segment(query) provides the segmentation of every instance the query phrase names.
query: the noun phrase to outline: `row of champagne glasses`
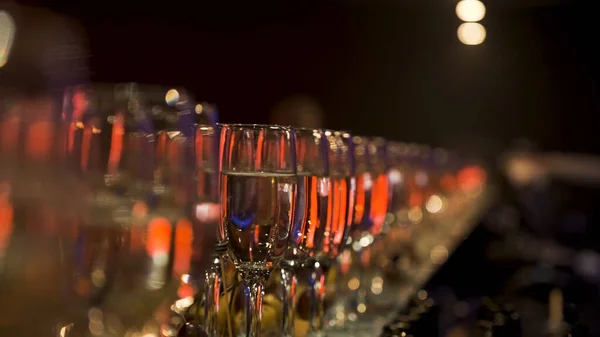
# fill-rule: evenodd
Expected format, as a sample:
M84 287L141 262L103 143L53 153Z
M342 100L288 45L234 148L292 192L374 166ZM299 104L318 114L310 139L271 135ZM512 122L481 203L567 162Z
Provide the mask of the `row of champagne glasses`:
M324 334L324 306L326 277L331 266L335 266L345 248L356 252L354 259L360 286L352 298L352 314L364 314L367 308L368 285L366 273L371 270L371 256L380 252L380 243L398 228L403 230L415 223L432 221L422 221L425 213L433 215L446 208L451 187L448 182L456 177L456 163L449 160L447 151L414 151L414 147L378 138L351 136L348 132L294 128L270 125L223 125L221 131L222 165L221 170L221 199L222 205L221 234L232 258L246 285L247 301L246 313L250 314L244 335L260 336L262 298L266 280L277 265L280 270L282 295L281 335L293 336L297 276L295 272L300 268L308 272L311 301L309 317L309 335L320 335ZM215 336L218 330L211 330Z
M353 331L372 327L374 321L383 322L394 308L405 304L407 291L415 293L430 274L447 259L452 247L464 237L469 229L469 215L481 205L479 198L485 185L485 172L479 165L467 163L445 149L432 149L428 146L391 142L386 144L388 196L387 213L383 228L375 240L354 241L349 249L354 253L355 267L345 280L348 285L343 284L336 288L353 290L354 294L349 299L338 301L331 313L328 323L335 327L353 325ZM361 320L363 324L353 324Z
M4 105L1 112L0 163L0 294L6 299L1 306L0 332L34 337L53 331L60 335L175 335L196 295L206 265L205 328L210 336L217 335L223 261L226 251L245 281L248 319L245 335L260 336L262 300L265 282L273 270L280 269L283 294L281 334L293 337L298 270L308 271L311 297L309 329L312 335L324 334L324 306L327 277L331 269L340 269L339 257L350 248L354 251L361 286L365 288L373 254L392 224L408 224L401 215L409 204L403 166L426 168L400 144L378 138L358 137L342 131L305 129L270 125L216 125L212 106L196 104L181 90L144 87L130 84L114 86L79 86L41 98L19 98ZM367 305L366 289L360 288L352 306L362 311ZM27 324L32 307L43 308L36 325ZM216 240L214 255L207 254ZM414 182L423 181L416 172ZM210 112L211 118L199 120Z
M345 242L352 219L354 194L354 155L351 136L347 133L327 130L299 129L270 125L223 125L221 131L222 148L221 185L221 232L228 246L230 255L246 286L248 319L245 334L251 336L260 336L262 301L265 283L272 271L279 265L284 296L282 333L287 336L294 336L294 325L296 277L295 270L298 266L305 266L310 270L312 301L310 324L311 333L319 334L323 328L324 309L323 305L326 270L338 253Z

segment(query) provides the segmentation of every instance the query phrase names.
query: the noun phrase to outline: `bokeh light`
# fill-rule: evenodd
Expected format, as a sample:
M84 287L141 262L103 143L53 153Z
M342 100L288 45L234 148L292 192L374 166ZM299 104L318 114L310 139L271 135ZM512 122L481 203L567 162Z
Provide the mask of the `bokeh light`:
M166 93L165 98L166 103L170 106L173 106L179 102L180 96L179 92L175 89L171 89Z
M486 37L486 32L485 27L478 23L468 22L469 23L464 23L460 25L457 31L458 38L463 44L468 45L478 45L484 42Z
M5 11L0 11L0 68L4 66L8 61L9 54L12 48L15 32L15 25L13 20L9 13Z
M460 20L467 22L476 22L481 20L485 17L486 11L486 7L481 1L477 0L462 0L457 3L456 8L456 14Z

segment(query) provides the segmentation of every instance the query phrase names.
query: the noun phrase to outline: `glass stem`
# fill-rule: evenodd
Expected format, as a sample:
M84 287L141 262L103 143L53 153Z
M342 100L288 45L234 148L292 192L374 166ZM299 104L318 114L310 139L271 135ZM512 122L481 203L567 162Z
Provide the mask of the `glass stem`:
M359 288L357 292L356 305L355 309L359 315L365 312L367 308L367 296L369 291L370 285L369 273L370 263L370 259L371 247L365 247L358 252L357 256L359 268Z
M309 321L309 333L313 336L323 336L325 308L324 310L325 298L326 274L326 270L322 263L314 262L312 266L312 270L310 274L310 300L311 302L308 323Z
M222 277L222 273L221 262L222 256L216 256L206 273L205 294L204 293L205 298L204 319L206 332L209 337L214 337L218 336L218 316L221 291L223 282Z
M296 301L297 278L295 273L293 267L285 263L282 263L281 272L281 283L283 296L282 301L283 305L282 322L282 328L283 336L288 337L294 336L294 321Z
M337 330L338 329L343 329L346 324L345 320L346 320L348 299L347 280L347 276L344 272L342 264L338 260L334 266L336 269L336 279L335 292L337 298L333 307L333 311L332 316L329 321L331 326L335 326Z
M262 307L264 293L264 287L268 275L256 274L251 274L249 275L242 275L245 283L246 301L246 327L245 331L246 337L261 337Z

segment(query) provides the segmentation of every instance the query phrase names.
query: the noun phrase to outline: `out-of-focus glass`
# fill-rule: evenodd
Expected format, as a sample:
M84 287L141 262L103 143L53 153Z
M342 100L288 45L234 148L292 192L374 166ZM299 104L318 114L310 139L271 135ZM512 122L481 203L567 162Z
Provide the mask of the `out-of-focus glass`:
M387 170L386 141L381 138L369 138L356 136L354 139L357 173L357 198L355 206L355 225L353 230L354 234L354 249L357 250L367 247L373 243L375 237L380 234L384 227L388 207L390 190L388 184Z
M367 299L370 288L371 258L373 244L379 240L387 224L390 198L390 190L387 172L388 168L386 139L378 138L372 138L356 136L353 139L355 150L357 189L357 196L355 206L354 224L352 228L352 241L351 246L353 253L352 259L353 263L350 279L348 284L354 286L356 284L353 301L351 299L351 313L346 315L350 321L356 320L357 316L366 313L368 307Z
M325 332L325 303L326 287L328 280L329 271L333 264L344 248L354 219L354 209L356 197L355 165L353 144L351 136L348 132L325 130L326 146L326 153L329 164L329 184L327 206L328 216L323 234L322 244L319 250L314 254L310 265L312 269L310 273L311 297L312 304L309 317L309 333L314 336L322 336Z
M28 98L10 105L2 114L1 178L3 189L3 214L11 214L0 224L6 233L0 275L0 292L2 296L0 331L25 336L38 336L53 333L80 335L110 334L117 336L135 332L172 334L171 328L160 325L162 314L185 307L195 292L190 276L192 264L201 270L207 259L201 247L214 241L214 228L202 222L195 214L201 199L194 183L194 141L175 128L155 130L156 120L169 115L179 119L180 111L165 104L164 93L157 99L134 84L114 86L79 86L68 88L62 100ZM32 309L36 314L35 324L28 323ZM155 312L167 302L175 304Z
M221 151L221 127L203 124L197 126L196 137L196 149L198 168L198 186L208 203L197 208L197 217L202 218L206 217L212 221L218 219L213 211L220 213L220 208L214 208L219 195L219 170ZM218 336L224 327L219 328L218 315L220 310L228 310L220 307L221 295L225 285L223 281L223 267L226 262L226 238L224 233L217 228L216 235L217 239L212 254L210 265L206 271L203 297L204 303L204 330L210 336Z
M86 212L85 189L80 179L66 169L65 131L67 127L61 118L61 101L51 96L12 96L3 91L0 113L0 294L0 335L38 336L51 334L60 322L67 319L76 302L71 299L72 288L64 286L70 284L75 258L73 253L79 229L79 220ZM36 314L36 325L31 322L31 313Z

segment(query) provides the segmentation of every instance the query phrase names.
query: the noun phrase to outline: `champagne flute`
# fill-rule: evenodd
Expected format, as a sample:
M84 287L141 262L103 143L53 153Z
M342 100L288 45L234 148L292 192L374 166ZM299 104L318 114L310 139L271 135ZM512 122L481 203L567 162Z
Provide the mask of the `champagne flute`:
M205 268L208 263L208 271L213 268L214 262L209 248L216 238L214 234L217 230L220 209L218 202L219 128L215 126L218 114L215 107L206 103L196 105L186 92L180 89L169 89L164 96L168 106L163 117L163 130L158 132L157 153L163 162L155 173L155 179L161 176L162 184L171 187L175 201L168 213L177 214L173 220L175 233L172 243L173 257L173 284L167 294L169 300L161 307L168 310L169 315L157 315L162 323L161 332L173 335L179 328L178 336L184 336L201 330L194 309L198 308L197 304L203 294L200 290L205 283ZM156 113L157 105L153 105L155 118L161 118ZM191 232L189 224L193 225Z
M316 336L320 336L324 334L325 309L324 311L327 277L332 262L339 256L347 240L354 217L354 206L356 195L356 188L353 145L351 136L348 132L326 130L325 134L327 145L326 153L329 164L328 198L327 202L328 216L324 224L322 232L323 234L322 243L311 256L311 303L311 308L309 318L309 334Z
M80 229L76 234L77 245L68 253L79 257L74 264L74 274L68 285L73 291L73 297L90 302L88 306L80 308L73 318L72 335L83 335L102 333L106 330L114 330L117 335L128 329L141 324L148 319L159 300L153 298L151 306L148 302L159 287L150 286L150 282L162 283L162 273L153 273L148 279L148 286L137 287L147 277L145 258L156 253L154 249L156 241L153 234L148 232L149 250L144 244L150 208L145 197L151 193L156 159L154 148L156 137L141 91L136 84L118 85L82 85L68 88L65 93L65 106L63 110L69 121L66 144L68 158L73 170L80 173L88 200L88 214L79 220ZM158 227L158 221L148 227ZM164 252L160 257L169 256Z
M384 227L380 234L379 246L374 258L375 275L373 276L369 295L373 297L372 303L377 306L378 310L383 313L395 305L395 292L401 284L400 280L394 280L389 277L390 266L392 265L391 257L406 248L412 228L410 219L414 219L419 210L410 210L411 191L410 184L414 176L414 169L407 157L410 148L405 144L389 140L386 144L386 153L388 166L387 175L389 190L388 214ZM413 198L419 195L412 195Z
M230 124L222 125L223 141L223 154L220 185L221 195L221 215L220 229L227 239L229 254L244 281L246 294L246 336L257 337L261 336L262 303L265 283L287 248L293 223L294 211L297 189L295 133L290 127L267 125L250 125Z
M386 140L379 138L371 138L355 136L353 139L355 147L355 153L357 172L357 197L355 207L355 214L352 238L352 248L355 253L354 260L358 275L354 278L359 282L356 297L355 309L357 314L364 314L367 310L367 296L370 286L368 275L370 260L371 247L382 231L386 222L387 211L389 207L389 188L387 172L388 167L386 151Z
M283 297L282 330L283 335L287 337L294 336L295 294L297 286L297 280L295 269L303 263L310 257L316 258L316 254L321 252L326 244L329 227L330 215L330 196L331 185L329 174L328 142L324 131L315 129L295 128L296 146L297 170L298 177L296 204L290 242L283 258L280 262L281 285Z
M91 216L86 222L86 229L80 232L81 252L87 257L79 265L75 284L82 282L91 282L99 288L92 294L94 299L88 316L90 333L97 334L105 329L117 334L140 332L149 333L171 329L170 324L160 328L159 323L169 321L170 309L180 311L191 304L195 293L192 274L196 273L192 267L202 269L209 260L202 247L213 242L215 237L206 235L211 229L210 223L197 217L197 210L203 201L194 184L194 141L193 126L181 101L187 102L191 99L174 89L146 88L133 84L114 86L114 101L104 97L113 92L101 87L75 88L71 97L74 115L82 108L86 123L82 122L82 137L73 136L73 143L87 149L81 157L87 159L86 174L90 195L95 201L91 206ZM86 134L92 135L87 142Z
M351 230L351 226L354 221L356 194L356 175L354 149L351 133L342 131L326 131L326 135L329 143L330 173L332 181L333 200L332 202L334 214L332 228L330 238L328 242L328 255L330 259L335 259L340 255L345 246Z
M218 176L221 154L220 146L221 128L218 126L206 125L198 125L196 137L196 150L198 166L198 186L207 200L207 205L197 207L198 216L202 217L204 213L211 211L208 205L215 205L218 200ZM224 234L217 230L217 242L215 244L211 263L205 274L204 296L204 323L206 332L210 337L217 336L219 332L218 321L218 315L220 308L220 297L223 285L222 272L222 265L226 256L227 250L227 242Z

